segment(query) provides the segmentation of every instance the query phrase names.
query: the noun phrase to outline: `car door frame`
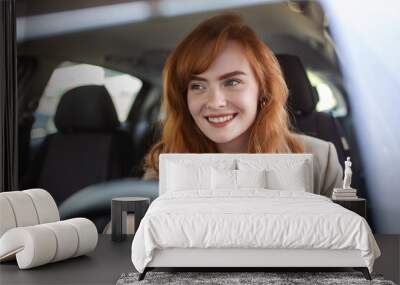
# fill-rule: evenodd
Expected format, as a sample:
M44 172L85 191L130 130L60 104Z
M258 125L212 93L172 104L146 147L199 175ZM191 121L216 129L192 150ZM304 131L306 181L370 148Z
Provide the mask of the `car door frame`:
M0 84L0 170L0 192L18 190L18 131L17 108L17 59L16 36L16 0L6 0L0 2Z

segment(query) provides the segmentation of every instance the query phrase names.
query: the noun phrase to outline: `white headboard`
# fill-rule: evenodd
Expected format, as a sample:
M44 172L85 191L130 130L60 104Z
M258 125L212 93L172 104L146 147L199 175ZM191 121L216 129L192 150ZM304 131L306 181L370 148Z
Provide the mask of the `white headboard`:
M312 154L267 154L253 153L249 154L245 153L236 154L220 153L205 154L189 153L170 153L166 154L160 154L159 159L159 195L166 193L167 178L168 180L167 169L168 162L172 162L190 167L191 166L212 166L216 168L229 169L238 169L236 165L244 165L248 168L253 169L260 169L264 168L269 169L278 169L292 163L299 163L304 162L307 167L307 176L306 178L311 189L307 189L308 191L313 193L313 158Z

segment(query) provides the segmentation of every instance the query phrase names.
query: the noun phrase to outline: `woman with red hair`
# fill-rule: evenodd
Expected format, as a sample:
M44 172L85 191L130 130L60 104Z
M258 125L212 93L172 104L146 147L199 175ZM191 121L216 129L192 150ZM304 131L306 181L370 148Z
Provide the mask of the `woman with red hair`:
M168 58L163 73L163 89L162 109L165 114L161 140L155 144L145 158L145 172L144 179L158 179L158 158L160 153L299 153L306 152L314 154L314 185L316 193L330 196L334 187L340 186L342 179L342 170L333 144L317 139L291 132L286 106L288 91L279 63L269 48L258 38L253 30L236 14L223 14L208 19L195 28L175 49Z

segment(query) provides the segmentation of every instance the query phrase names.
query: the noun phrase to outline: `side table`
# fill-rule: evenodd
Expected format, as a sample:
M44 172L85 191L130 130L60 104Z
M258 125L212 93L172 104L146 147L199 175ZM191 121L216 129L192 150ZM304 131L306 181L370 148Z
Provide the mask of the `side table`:
M127 214L133 212L135 215L135 229L136 231L149 206L150 202L150 198L140 197L120 197L116 198L113 198L111 202L111 211L112 241L122 241L126 238L127 218Z
M343 200L337 199L332 199L333 202L338 204L356 213L362 217L366 219L366 199L362 198L356 198L352 199L341 199Z

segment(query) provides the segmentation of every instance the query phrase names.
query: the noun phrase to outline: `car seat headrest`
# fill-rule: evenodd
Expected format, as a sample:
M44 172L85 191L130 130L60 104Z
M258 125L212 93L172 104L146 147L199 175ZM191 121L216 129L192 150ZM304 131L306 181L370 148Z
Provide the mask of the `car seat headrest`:
M276 56L278 60L282 70L289 90L289 94L287 106L289 111L294 113L296 115L305 115L310 113L314 111L317 103L318 99L312 86L308 78L304 67L300 60L297 56L284 54L280 54Z
M120 123L112 100L107 90L104 86L96 85L88 85L74 88L66 92L62 97L57 108L54 120L55 124L59 132L107 132L112 131L119 127Z

